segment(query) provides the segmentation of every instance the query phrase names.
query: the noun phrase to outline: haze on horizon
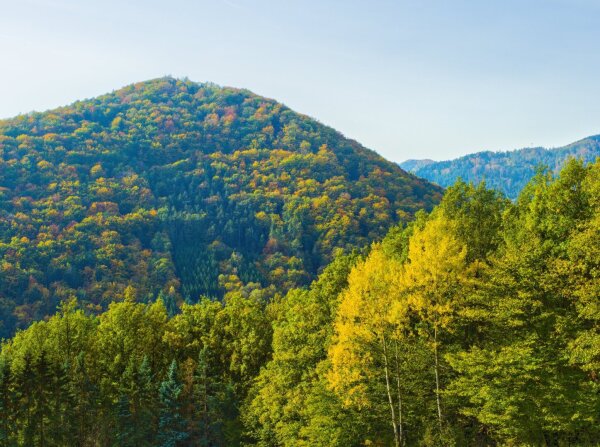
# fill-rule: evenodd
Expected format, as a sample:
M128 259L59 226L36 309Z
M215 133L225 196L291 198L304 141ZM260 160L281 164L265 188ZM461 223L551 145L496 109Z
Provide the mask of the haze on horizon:
M413 158L447 159L481 150L506 150L529 146L560 146L600 132L600 53L596 50L600 37L600 1L589 0L425 1L259 1L241 0L199 1L173 0L168 4L154 0L108 1L72 0L0 0L0 51L4 69L0 73L0 118L36 110L45 110L114 90L128 84L166 75L244 88L277 100L332 127L395 162Z

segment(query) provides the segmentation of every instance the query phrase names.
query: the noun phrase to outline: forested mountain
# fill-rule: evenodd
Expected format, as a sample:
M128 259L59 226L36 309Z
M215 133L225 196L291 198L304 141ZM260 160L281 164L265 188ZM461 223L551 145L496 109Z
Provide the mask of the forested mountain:
M2 345L0 356L0 446L240 446L469 446L599 446L600 429L600 161L588 166L572 160L557 178L540 172L513 203L496 191L460 182L448 189L442 201L431 213L419 213L411 224L393 227L386 237L366 251L336 257L310 286L294 289L267 302L259 291L229 290L222 301L203 299L170 317L162 299L150 304L139 303L131 293L98 316L85 312L76 301L64 302L59 313L46 321L37 322Z
M0 337L12 335L14 329L53 314L59 301L75 297L87 311L99 311L126 295L147 303L160 296L172 315L181 302L195 303L201 295L221 299L227 290L244 288L248 292L259 289L270 296L310 282L337 251L360 247L384 235L393 224L409 221L418 209L429 209L440 200L442 189L417 178L333 130L278 103L243 90L168 78L162 78L126 87L110 94L43 113L33 113L0 122Z
M545 167L556 173L563 167L568 159L575 158L590 162L595 161L600 155L600 136L592 136L563 147L551 149L539 148L526 148L518 150L505 152L494 152L488 151L471 154L452 160L438 162L430 160L408 160L399 164L403 169L444 187L451 186L459 177L465 181L477 183L485 181L488 186L501 192L514 200L540 167Z

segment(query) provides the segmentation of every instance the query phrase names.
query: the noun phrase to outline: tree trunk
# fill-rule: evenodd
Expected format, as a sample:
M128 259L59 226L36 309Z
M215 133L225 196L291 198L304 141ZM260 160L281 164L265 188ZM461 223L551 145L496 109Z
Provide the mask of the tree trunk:
M395 351L396 373L396 380L398 403L398 420L399 440L401 445L404 445L403 420L401 389L400 386L401 382L400 375L400 365L399 360L398 343L395 339Z
M434 348L435 370L436 392L436 400L438 417L438 421L440 433L442 429L442 414L440 398L440 390L439 367L438 349L437 336L437 328L438 327L434 326Z
M389 365L387 351L387 346L386 342L385 335L382 336L384 366L386 384L386 388L390 409L392 426L393 426L395 446L400 447L400 440L396 418L394 404L392 395L391 390L390 382Z

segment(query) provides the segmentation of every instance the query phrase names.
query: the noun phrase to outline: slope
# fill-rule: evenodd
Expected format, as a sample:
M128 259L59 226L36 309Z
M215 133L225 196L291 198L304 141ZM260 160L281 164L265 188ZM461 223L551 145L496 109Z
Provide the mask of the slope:
M220 298L225 291L239 287L247 291L268 288L270 294L308 283L337 251L360 247L384 235L391 225L411 219L416 210L432 207L441 198L441 189L408 173L334 130L269 99L242 90L163 77L126 87L113 93L43 113L34 113L0 121L0 336L10 335L14 329L53 313L59 301L75 296L95 312L123 296L147 302L160 296L172 312L182 300L194 302L202 295Z

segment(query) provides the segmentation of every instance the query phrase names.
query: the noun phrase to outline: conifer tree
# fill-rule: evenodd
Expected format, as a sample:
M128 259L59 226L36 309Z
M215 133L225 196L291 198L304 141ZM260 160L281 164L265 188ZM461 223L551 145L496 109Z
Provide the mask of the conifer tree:
M116 415L117 429L115 434L115 438L119 446L127 447L136 445L132 441L135 437L135 427L133 424L133 418L131 410L130 398L125 394L121 394L118 399L115 410L116 410Z
M207 349L205 346L199 353L198 361L194 376L194 392L197 408L197 418L198 430L200 435L198 440L199 446L206 447L210 446L210 441L213 436L212 431L212 426L214 422L211 422L212 410L212 404L211 393L214 386L210 381Z
M77 444L77 432L76 417L74 412L75 408L76 397L73 393L73 388L71 385L71 371L68 362L64 363L55 362L51 365L50 378L51 394L50 411L48 433L52 445L73 445Z
M160 408L158 434L157 438L160 447L174 447L187 439L189 435L186 430L185 422L180 413L180 409L181 405L179 399L183 387L177 376L177 361L173 360L168 370L167 376L160 386L159 392L160 400Z
M48 445L50 436L50 428L52 416L52 395L51 390L53 380L52 367L50 363L46 352L43 350L34 365L34 373L35 381L31 412L32 430L34 442L41 447Z
M92 426L94 421L98 422L99 391L97 386L90 377L86 363L85 352L81 351L75 358L73 367L71 369L69 384L71 388L70 393L73 397L74 402L71 412L73 416L73 422L74 427L76 444L84 444L88 438L93 432Z
M139 446L152 444L156 422L156 411L157 407L156 390L154 384L154 380L148 356L144 356L139 368L137 377L138 381L139 397L138 396L139 405L137 419L137 424L143 433L140 437Z
M122 396L120 401L119 416L123 431L121 435L121 442L125 445L138 446L143 447L152 445L155 423L155 413L157 405L156 398L156 392L153 385L153 380L148 358L145 355L141 362L136 361L135 357L131 357L122 379Z
M14 445L14 433L13 429L15 422L15 418L16 414L14 406L11 388L11 376L9 364L0 355L0 447L8 447Z

